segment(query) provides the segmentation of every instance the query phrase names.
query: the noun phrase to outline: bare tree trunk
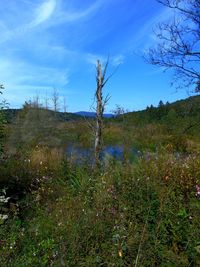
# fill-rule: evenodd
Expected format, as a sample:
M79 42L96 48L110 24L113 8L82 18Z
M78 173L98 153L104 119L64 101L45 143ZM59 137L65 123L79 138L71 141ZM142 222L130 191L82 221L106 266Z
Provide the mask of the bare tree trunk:
M48 100L49 101L47 93L47 92L46 90L45 103L45 109L48 110L49 106Z
M100 165L100 156L102 148L102 135L103 121L103 117L104 107L102 89L103 89L104 77L102 72L102 68L99 59L97 62L97 76L96 78L97 82L96 95L95 93L97 106L96 109L96 122L95 141L95 162L97 166Z
M52 95L52 97L53 107L55 115L56 118L57 113L59 110L59 94L57 89L55 87Z
M107 61L103 70L101 65L100 60L97 60L97 64L96 68L97 70L96 81L97 85L95 94L96 104L96 125L94 129L95 143L94 143L95 163L96 166L99 167L101 163L101 155L103 144L103 135L102 137L103 129L103 116L105 107L108 102L110 98L109 94L105 97L103 97L103 88L105 85L114 74L114 71L110 76L106 77L108 65L109 63L109 56L107 60Z
M67 112L67 102L66 97L63 97L63 110L66 115Z
M63 109L64 115L64 119L67 120L67 101L65 96L63 96Z
M40 106L40 98L38 94L34 97L33 102L33 108L38 109Z

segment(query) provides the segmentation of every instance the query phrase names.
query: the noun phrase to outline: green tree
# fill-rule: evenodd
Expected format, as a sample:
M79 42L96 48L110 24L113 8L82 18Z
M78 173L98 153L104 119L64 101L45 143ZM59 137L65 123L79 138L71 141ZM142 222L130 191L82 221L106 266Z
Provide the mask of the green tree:
M160 99L158 106L160 108L162 108L164 105L163 101L161 100Z
M175 109L173 108L171 108L168 113L163 119L164 123L166 124L167 128L170 133L175 131L178 127L177 125L179 122L179 118L177 113Z
M33 147L36 145L41 144L51 146L59 146L61 141L59 136L59 128L58 130L59 120L55 116L54 112L41 107L38 103L34 101L33 102L25 102L22 109L18 114L15 120L13 121L9 136L8 143L8 149L13 152L20 150L21 152L22 148Z

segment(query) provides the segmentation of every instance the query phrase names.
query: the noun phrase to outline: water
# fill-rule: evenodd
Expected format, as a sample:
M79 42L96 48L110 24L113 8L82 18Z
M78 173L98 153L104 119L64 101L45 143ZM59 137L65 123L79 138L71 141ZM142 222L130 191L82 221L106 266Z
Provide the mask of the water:
M94 162L94 153L93 149L80 147L78 146L73 145L69 145L66 150L66 153L69 159L74 161L78 163L86 161L89 162ZM123 146L119 146L115 145L117 146L105 146L102 151L101 156L102 161L104 161L110 159L114 159L120 161L124 161L125 151ZM129 151L130 160L132 161L137 157L141 156L141 152L135 149L136 148L131 148Z

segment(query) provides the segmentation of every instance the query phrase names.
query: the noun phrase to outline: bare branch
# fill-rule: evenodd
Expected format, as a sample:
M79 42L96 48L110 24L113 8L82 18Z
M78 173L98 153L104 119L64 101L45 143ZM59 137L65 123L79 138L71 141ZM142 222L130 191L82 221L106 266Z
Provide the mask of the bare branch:
M1 90L5 89L3 85L1 83L0 85L0 90ZM0 94L2 94L2 91L0 91Z
M200 8L200 1L186 0L157 0L158 2L167 7L177 11L178 20L176 16L172 22L164 23L160 23L157 28L155 34L158 39L158 45L154 48L150 48L147 54L144 56L146 61L151 64L166 68L164 70L173 69L174 71L174 79L178 82L183 86L187 86L191 85L196 86L198 81L200 80L200 16L199 12Z

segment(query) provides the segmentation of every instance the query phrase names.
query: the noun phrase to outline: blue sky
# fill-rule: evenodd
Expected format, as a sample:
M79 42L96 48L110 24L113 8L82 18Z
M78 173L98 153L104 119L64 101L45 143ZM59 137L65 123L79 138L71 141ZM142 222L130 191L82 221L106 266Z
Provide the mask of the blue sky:
M107 113L118 104L131 111L141 109L151 104L157 105L160 100L171 102L188 96L186 89L176 92L175 88L170 87L170 74L163 73L160 69L145 63L141 56L147 48L156 44L152 30L158 22L172 18L171 11L160 5L154 0L64 0L0 0L0 8L1 12L0 21L0 83L3 83L6 89L4 95L11 107L17 108L23 104L25 100L33 99L37 93L42 102L47 95L49 99L49 105L51 105L51 95L54 87L58 89L60 97L60 110L65 97L69 111L89 110L92 103L95 89L95 63L98 58L104 63L110 55L110 61L108 73L112 73L117 67L117 71L105 88L105 94L109 93L111 98L107 109Z

